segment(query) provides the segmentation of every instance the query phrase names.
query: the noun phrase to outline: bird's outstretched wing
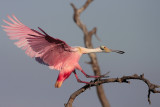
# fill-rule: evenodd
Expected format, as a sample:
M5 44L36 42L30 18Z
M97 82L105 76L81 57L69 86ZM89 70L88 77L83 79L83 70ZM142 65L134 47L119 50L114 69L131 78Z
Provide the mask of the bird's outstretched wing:
M18 47L26 51L24 52L31 57L35 57L36 61L37 61L40 63L48 65L51 69L55 69L60 70L65 60L71 53L70 49L72 48L63 41L59 39L54 38L50 36L46 33L40 28L38 29L42 32L39 32L26 26L22 23L13 15L13 17L12 19L9 15L8 17L12 23L9 22L5 20L2 20L9 26L2 25L2 26L8 35L10 39L15 40L19 40L14 44Z

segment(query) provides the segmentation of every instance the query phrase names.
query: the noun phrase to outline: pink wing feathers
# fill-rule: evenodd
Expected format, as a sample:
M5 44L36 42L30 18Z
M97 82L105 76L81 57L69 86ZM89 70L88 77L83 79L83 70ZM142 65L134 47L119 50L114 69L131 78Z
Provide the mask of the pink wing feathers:
M5 20L2 20L9 26L1 26L5 28L4 30L8 35L10 39L15 40L19 40L14 44L18 47L26 51L24 52L31 57L35 57L36 60L40 63L48 65L51 69L55 69L60 70L63 65L63 64L65 61L72 53L71 49L73 49L63 41L59 39L54 38L50 36L46 33L40 28L38 29L42 32L39 32L33 29L31 29L23 24L13 15L13 17L12 19L9 15L8 17L12 23L9 22Z

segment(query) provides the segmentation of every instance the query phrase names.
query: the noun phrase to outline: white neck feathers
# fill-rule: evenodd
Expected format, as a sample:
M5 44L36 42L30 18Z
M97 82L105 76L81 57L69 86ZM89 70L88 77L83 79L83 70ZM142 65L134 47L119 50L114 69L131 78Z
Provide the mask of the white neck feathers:
M81 53L84 54L92 53L99 52L104 52L99 48L91 49L80 47L78 47Z

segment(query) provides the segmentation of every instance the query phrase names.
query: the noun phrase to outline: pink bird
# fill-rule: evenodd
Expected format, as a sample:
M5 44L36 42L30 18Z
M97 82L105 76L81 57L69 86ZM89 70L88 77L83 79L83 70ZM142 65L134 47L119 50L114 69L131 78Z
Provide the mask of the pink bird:
M115 50L110 49L105 46L101 46L97 48L93 49L90 49L78 46L76 47L72 47L68 45L63 41L59 39L54 38L50 36L40 28L38 26L38 28L41 32L31 29L22 23L13 15L13 17L12 19L9 15L8 17L11 22L9 22L5 20L2 20L9 26L2 25L2 26L7 34L11 40L19 40L14 44L18 47L24 50L27 55L35 58L35 60L42 64L48 65L50 69L54 69L60 71L56 82L55 85L56 88L60 88L65 79L66 79L70 76L72 72L74 73L76 78L78 82L85 83L89 84L91 82L82 81L79 79L76 73L75 69L79 70L80 71L88 78L100 78L105 76L106 75L96 76L91 76L86 74L81 67L78 62L82 54L84 54L96 52L104 52L108 53L111 52L115 52L121 54L125 53L123 51Z

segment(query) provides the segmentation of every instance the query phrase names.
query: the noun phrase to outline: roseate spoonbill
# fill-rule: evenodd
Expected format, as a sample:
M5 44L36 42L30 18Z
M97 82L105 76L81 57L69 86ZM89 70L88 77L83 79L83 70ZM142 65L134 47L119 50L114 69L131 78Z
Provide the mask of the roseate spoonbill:
M101 46L97 48L93 49L90 49L78 46L76 47L72 47L68 45L63 41L59 39L54 38L48 35L45 31L38 27L38 28L41 32L31 29L22 23L13 15L13 17L12 19L9 15L8 18L11 22L9 22L5 20L2 20L9 26L2 25L2 26L7 34L11 40L19 40L14 44L18 47L24 50L27 55L35 58L35 60L42 64L48 65L50 67L48 68L54 69L60 71L56 82L55 85L56 88L60 88L64 80L68 78L72 72L74 73L76 78L78 82L87 83L89 84L89 82L81 81L78 77L76 73L75 69L79 70L88 78L98 78L103 77L106 75L96 76L91 76L86 74L81 67L78 62L82 54L85 54L95 52L104 52L108 53L111 52L115 52L121 54L125 53L123 51L115 50L110 49L105 46Z

